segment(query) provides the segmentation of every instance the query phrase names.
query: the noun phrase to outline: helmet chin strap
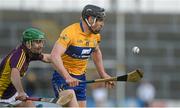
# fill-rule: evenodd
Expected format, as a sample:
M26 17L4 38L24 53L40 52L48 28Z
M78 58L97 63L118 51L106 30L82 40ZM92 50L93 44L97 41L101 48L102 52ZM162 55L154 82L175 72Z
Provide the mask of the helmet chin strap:
M27 40L26 45L29 44L29 49L31 49L32 45L32 41L28 41Z
M95 17L93 20L93 24L91 25L88 20L89 19L85 18L85 21L88 26L89 30L93 33L96 34L98 33L92 30L92 26L94 26L96 22L97 18Z

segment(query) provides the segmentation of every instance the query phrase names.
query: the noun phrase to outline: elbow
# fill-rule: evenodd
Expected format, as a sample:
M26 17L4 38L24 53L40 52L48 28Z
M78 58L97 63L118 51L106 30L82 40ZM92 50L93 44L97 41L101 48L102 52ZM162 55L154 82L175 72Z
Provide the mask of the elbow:
M65 50L63 47L56 45L55 45L51 52L50 56L51 56L52 61L56 61L60 59L62 58L60 57L64 54Z
M56 58L54 54L52 52L50 55L51 61L52 63L55 58Z

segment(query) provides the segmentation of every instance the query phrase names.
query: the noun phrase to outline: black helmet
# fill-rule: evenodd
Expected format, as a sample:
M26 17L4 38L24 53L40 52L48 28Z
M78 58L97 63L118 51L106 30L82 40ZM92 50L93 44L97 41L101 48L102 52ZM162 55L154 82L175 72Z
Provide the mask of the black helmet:
M89 17L87 16L92 16L97 18L98 19L103 19L105 16L105 9L94 5L86 5L83 9L82 13L82 17L85 21L85 18Z
M82 13L82 18L86 23L87 24L90 31L95 34L99 33L99 31L96 31L92 30L92 26L96 21L97 20L99 19L102 20L105 18L105 9L94 5L86 5L83 10ZM88 17L90 16L94 17L93 21L94 20L93 22L95 22L91 25L88 20Z

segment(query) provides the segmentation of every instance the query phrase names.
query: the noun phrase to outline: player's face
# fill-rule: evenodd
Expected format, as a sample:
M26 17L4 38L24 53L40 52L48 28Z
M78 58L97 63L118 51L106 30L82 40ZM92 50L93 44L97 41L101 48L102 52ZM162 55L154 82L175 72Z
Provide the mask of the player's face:
M44 45L44 40L33 40L32 43L31 47L31 51L34 53L41 53L43 49Z
M92 27L92 29L95 33L99 33L104 25L104 19L97 19L95 23Z

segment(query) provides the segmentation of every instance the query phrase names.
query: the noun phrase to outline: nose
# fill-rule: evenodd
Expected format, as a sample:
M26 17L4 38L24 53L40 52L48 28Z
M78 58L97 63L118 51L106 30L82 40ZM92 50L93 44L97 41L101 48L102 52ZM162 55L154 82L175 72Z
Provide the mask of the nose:
M101 25L104 26L104 22L103 21Z
M39 47L43 48L44 44L45 43L41 42L39 43Z
M104 26L104 22L101 22L100 25L100 27L103 27Z

